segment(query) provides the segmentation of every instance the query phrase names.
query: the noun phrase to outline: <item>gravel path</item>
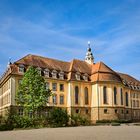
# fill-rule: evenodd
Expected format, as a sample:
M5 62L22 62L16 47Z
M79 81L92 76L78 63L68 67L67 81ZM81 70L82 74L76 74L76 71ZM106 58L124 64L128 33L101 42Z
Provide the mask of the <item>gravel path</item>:
M38 129L26 130L22 130L10 131L0 132L0 140L140 140L140 126L89 126L85 127L77 127L59 128L48 128Z

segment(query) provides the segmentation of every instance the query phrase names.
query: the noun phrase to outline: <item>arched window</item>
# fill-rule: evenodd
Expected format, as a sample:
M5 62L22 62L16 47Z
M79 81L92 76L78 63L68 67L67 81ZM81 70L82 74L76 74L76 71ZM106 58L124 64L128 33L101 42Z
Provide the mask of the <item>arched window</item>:
M114 104L117 104L117 89L118 88L114 87Z
M75 104L78 104L79 98L78 100L79 96L79 89L77 85L75 88Z
M86 86L84 91L85 99L85 103L87 106L88 103L88 99L89 101L88 96L88 88Z
M121 105L123 105L123 91L121 87L120 91L121 97Z
M103 88L103 103L106 104L107 104L107 90L105 85Z
M128 106L128 93L126 91L125 98L126 102L126 106Z

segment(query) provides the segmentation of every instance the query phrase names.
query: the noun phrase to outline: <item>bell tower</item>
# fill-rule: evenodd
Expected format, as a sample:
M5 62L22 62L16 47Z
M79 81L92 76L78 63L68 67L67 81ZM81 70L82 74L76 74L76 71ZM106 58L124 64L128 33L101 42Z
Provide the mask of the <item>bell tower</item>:
M90 64L93 64L94 63L94 59L91 49L90 45L90 41L88 41L88 45L87 52L85 57L85 61Z

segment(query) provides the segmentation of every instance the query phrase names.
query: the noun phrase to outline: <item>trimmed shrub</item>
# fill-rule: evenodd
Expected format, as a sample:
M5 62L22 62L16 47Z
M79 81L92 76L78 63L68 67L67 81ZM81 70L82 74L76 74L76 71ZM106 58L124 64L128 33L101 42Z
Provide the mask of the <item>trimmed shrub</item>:
M109 120L97 120L96 123L111 123L113 121Z
M72 115L71 118L71 125L74 126L85 125L83 126L87 125L90 125L90 122L87 118L83 117L78 114L79 115Z
M53 109L52 109L48 118L49 122L49 125L54 127L58 127L67 126L69 121L69 115L68 115L66 110L59 108L55 108Z
M111 123L112 126L120 126L120 123Z

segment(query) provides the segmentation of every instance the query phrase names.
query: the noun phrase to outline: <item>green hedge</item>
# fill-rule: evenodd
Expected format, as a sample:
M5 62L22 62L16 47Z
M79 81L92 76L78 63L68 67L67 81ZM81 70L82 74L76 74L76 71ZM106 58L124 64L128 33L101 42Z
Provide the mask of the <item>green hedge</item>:
M132 123L132 121L130 120L97 120L96 123Z

